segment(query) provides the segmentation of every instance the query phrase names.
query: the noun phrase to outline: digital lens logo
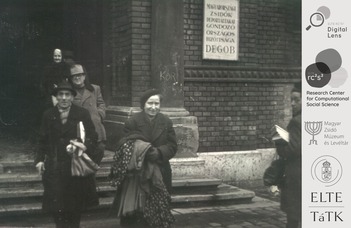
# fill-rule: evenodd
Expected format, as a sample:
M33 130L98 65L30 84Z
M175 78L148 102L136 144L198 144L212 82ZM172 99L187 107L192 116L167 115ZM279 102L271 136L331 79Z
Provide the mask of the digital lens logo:
M306 29L307 31L311 29L312 26L317 27L319 27L323 25L326 19L328 19L330 16L330 12L329 8L325 7L326 6L322 6L317 9L317 12L313 13L310 17L310 25L306 27Z
M325 187L329 187L334 185L341 179L343 171L342 168L341 163L334 157L329 155L325 155L316 159L313 163L311 167L311 173L313 180L317 180L325 185Z
M348 77L347 72L344 68L341 67L342 63L342 58L338 51L334 49L330 48L322 51L316 55L315 63L308 66L305 71L305 75L307 83L312 87L318 88L322 88L328 84L332 87L338 87L344 83Z

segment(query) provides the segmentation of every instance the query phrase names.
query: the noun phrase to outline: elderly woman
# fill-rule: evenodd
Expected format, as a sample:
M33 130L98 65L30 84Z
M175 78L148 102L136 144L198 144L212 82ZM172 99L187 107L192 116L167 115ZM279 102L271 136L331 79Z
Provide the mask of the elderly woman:
M121 226L152 227L169 227L174 220L169 208L170 200L170 193L172 185L172 173L169 161L176 153L177 149L176 137L172 122L168 117L160 113L160 109L162 97L159 91L155 89L151 89L144 92L140 101L142 112L136 114L126 121L124 129L126 136L120 140L115 158L116 162L111 170L111 176L117 188L117 192L113 208L118 209L118 215L121 219Z
M62 80L67 80L67 79L69 75L69 67L63 60L62 52L61 49L54 49L53 53L52 54L52 61L49 65L44 68L43 74L41 80L40 87L42 96L44 100L45 106L44 108L45 110L56 105L57 103L56 97L52 95L53 91Z

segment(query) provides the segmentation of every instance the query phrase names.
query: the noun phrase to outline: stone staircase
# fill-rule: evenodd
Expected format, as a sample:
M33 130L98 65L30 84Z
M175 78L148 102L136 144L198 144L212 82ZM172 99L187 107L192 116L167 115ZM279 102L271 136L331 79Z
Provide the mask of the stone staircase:
M19 215L28 215L41 213L41 200L43 192L41 177L37 174L32 161L13 161L9 162L1 162L0 167L2 169L0 175L0 217ZM219 179L200 176L179 176L175 175L172 182L173 186L172 201L173 207L193 207L207 205L250 203L252 199L255 195L254 192L237 188L237 187L225 184ZM108 180L109 169L113 160L113 153L108 150L99 170L96 175L98 193L100 197L100 205L94 209L100 210L109 208L113 200L116 189L110 186Z

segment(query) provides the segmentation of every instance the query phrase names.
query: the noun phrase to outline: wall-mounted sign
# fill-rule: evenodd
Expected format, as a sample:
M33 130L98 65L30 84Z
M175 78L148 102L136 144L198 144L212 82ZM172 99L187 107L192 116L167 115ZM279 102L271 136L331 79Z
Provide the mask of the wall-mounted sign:
M203 43L203 59L230 60L238 60L238 54L239 38L238 28L239 22L238 18L239 16L239 0L204 0L204 20Z

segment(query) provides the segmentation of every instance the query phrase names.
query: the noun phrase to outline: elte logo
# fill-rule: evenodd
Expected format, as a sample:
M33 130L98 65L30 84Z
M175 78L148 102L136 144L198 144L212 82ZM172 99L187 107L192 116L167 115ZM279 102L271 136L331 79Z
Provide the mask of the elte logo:
M334 185L341 179L343 171L341 164L335 157L329 155L325 155L316 159L313 163L311 167L311 173L313 180L316 180L325 185L325 187L329 187Z

